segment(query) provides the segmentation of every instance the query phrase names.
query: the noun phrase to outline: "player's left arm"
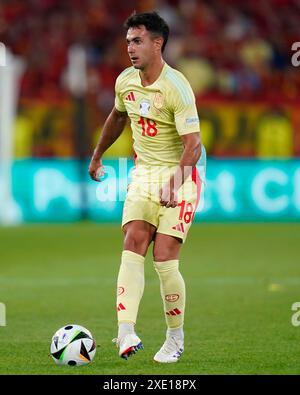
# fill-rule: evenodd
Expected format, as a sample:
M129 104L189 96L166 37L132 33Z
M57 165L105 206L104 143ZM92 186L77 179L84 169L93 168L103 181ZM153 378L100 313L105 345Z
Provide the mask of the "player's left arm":
M160 202L162 206L171 207L176 207L178 203L177 194L178 191L185 181L191 174L193 169L196 165L201 155L201 147L200 132L188 133L190 134L181 135L182 143L183 141L184 149L180 161L179 165L176 171L167 184L164 185L160 192Z
M170 98L170 104L174 114L174 118L176 129L183 142L183 150L178 167L175 173L170 179L168 183L164 185L160 192L160 204L167 207L176 207L178 203L177 194L179 189L185 181L191 174L201 154L200 124L196 104L195 96L189 83L184 77L179 74L173 74L171 81L174 83L171 85Z

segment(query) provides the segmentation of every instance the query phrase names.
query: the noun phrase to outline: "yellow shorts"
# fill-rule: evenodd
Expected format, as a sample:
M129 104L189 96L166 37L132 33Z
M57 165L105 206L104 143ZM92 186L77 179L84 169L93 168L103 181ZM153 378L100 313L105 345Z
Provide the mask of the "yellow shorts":
M178 192L178 205L174 208L168 208L160 205L159 196L159 191L162 185L159 183L147 183L135 180L129 186L123 210L122 227L127 223L134 220L142 220L154 225L157 229L157 233L169 235L179 238L184 242L186 238L194 217L200 199L202 184L196 168L191 178L185 182Z

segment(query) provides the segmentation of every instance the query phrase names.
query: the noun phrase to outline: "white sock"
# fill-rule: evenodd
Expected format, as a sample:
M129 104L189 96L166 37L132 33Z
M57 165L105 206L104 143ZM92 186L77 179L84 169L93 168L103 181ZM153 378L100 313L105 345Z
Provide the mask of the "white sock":
M120 323L118 329L118 337L119 339L127 335L128 334L133 334L135 333L134 328L134 324L132 323Z
M167 337L171 337L170 336L174 337L183 341L184 339L184 334L183 327L178 327L180 328L170 329L172 328L167 329Z

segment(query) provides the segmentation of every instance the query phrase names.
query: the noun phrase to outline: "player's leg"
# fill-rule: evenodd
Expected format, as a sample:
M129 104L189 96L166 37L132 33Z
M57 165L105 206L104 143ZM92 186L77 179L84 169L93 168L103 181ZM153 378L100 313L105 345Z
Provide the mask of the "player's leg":
M117 282L118 291L117 296L118 328L118 339L119 353L121 357L126 358L143 346L141 341L135 332L135 327L140 301L142 297L144 289L144 261L146 253L156 231L156 227L147 222L139 220L134 220L127 223L123 226L124 236L124 247Z
M159 204L153 203L149 197L149 183L145 184L136 180L130 184L123 210L122 227L124 234L124 244L120 268L117 283L118 288L117 299L118 328L118 337L119 355L125 357L134 352L135 348L142 344L135 332L135 325L137 318L140 301L142 297L144 288L144 261L148 247L152 240L156 230L157 222L157 213L159 209Z
M160 287L167 327L166 340L164 344L154 357L154 360L158 362L176 362L181 355L184 349L184 335L183 330L185 303L185 284L182 276L179 270L179 254L182 243L181 239L166 234L156 233L153 251L154 265L160 281Z
M154 266L159 276L165 316L167 325L167 332L166 341L154 358L157 362L176 362L183 352L184 346L184 336L183 329L185 306L185 284L179 269L179 254L181 246L186 238L194 217L195 211L199 202L201 183L195 179L185 183L179 191L178 198L179 204L174 208L161 207L154 246Z
M123 250L127 250L142 256L145 257L149 246L153 239L156 231L156 227L150 223L142 220L134 220L127 223L123 226L124 238L124 246Z
M160 285L161 295L163 302L167 326L171 330L183 327L185 302L185 284L182 276L179 270L179 255L182 244L182 239L171 236L166 234L156 233L153 251L154 266L160 280Z
M124 225L123 229L124 233L124 247L117 282L118 291L117 296L117 304L119 331L119 335L122 336L126 333L126 329L130 327L132 328L131 333L136 322L138 312L139 304L143 294L144 288L144 262L148 247L152 240L156 230L154 226L144 221L138 220L134 220Z

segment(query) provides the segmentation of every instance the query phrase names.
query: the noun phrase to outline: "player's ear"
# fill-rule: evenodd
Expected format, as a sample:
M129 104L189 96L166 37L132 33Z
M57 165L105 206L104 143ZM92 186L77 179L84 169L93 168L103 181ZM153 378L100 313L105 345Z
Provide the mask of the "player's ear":
M157 51L161 51L161 50L163 43L164 39L161 37L155 37L153 41L154 41L155 48Z

